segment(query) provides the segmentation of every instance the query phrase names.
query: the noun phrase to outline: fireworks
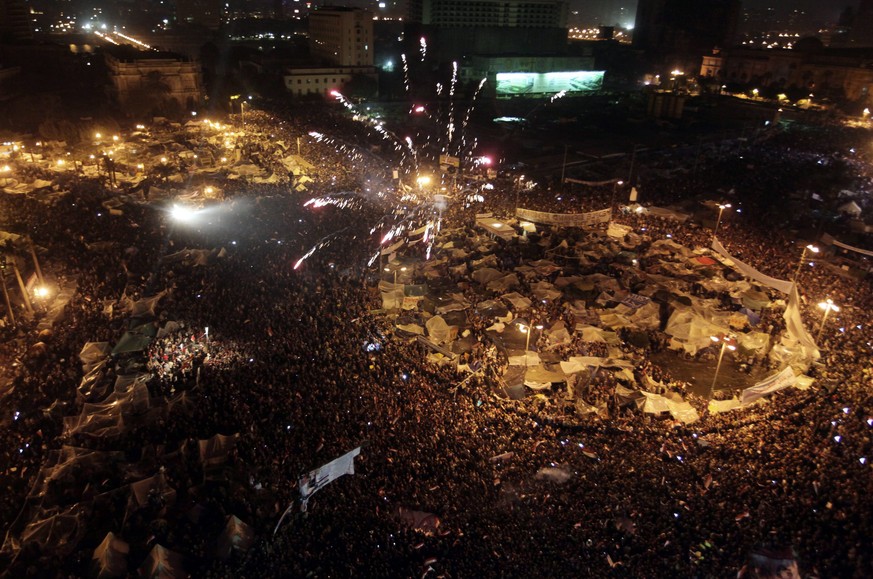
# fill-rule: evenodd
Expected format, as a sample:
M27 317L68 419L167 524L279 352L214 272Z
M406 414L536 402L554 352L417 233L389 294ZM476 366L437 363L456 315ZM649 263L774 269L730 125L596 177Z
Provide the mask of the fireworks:
M405 53L401 54L401 58L403 66L404 80L404 85L407 96L409 93L410 88L409 81L409 70L407 60Z
M420 49L421 59L422 63L425 60L427 51L427 45L425 37L421 37L420 40Z

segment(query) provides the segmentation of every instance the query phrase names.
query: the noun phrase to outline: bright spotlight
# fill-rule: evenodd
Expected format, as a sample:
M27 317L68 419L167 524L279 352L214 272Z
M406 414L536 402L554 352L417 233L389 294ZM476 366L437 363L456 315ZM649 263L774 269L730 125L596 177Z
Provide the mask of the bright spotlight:
M180 222L189 222L193 220L197 212L189 207L182 206L178 205L173 205L170 213L173 219Z

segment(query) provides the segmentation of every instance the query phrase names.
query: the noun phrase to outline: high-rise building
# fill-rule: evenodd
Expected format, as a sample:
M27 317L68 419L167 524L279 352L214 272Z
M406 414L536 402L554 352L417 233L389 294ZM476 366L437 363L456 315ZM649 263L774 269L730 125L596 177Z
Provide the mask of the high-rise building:
M734 43L741 11L740 0L639 0L634 31L634 46L656 57L699 57L704 54L709 54L713 48L730 46Z
M179 22L190 24L199 25L212 30L218 29L221 23L223 4L222 0L176 0L176 17Z
M561 0L411 0L409 6L409 18L422 24L443 27L477 27L567 28L568 2Z
M334 65L345 67L352 66L372 66L374 62L373 31L373 15L370 11L344 7L326 7L310 12L309 17L310 49L312 55Z
M426 37L431 57L441 61L455 60L464 56L513 54L518 55L540 55L565 53L567 48L567 26L569 6L568 0L410 0L409 8L407 37L417 42L419 37Z
M24 0L0 0L0 42L18 42L32 39L32 34L27 6Z
M861 0L851 27L848 39L848 44L853 46L864 47L868 47L873 46L873 0Z

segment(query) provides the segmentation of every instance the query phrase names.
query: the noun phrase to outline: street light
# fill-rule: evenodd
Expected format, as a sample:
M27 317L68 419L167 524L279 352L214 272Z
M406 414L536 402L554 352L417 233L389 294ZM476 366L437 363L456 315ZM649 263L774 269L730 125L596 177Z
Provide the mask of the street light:
M722 335L716 336L710 336L711 340L715 343L721 342L721 346L717 364L713 380L710 387L709 398L711 399L713 396L725 349L728 349L732 351L736 350L736 341L733 337Z
M818 253L820 251L818 247L811 244L809 244L804 247L796 270L792 281L796 285L796 281L799 274L805 258L807 251L810 251L814 253Z
M722 216L724 209L728 209L733 206L729 203L725 204L718 204L719 212L716 225L713 232L713 238L715 238L717 231L719 227Z
M529 366L528 365L527 354L529 347L530 337L533 329L542 330L544 326L540 325L532 326L521 323L518 326L520 331L526 334L526 340L524 353L525 359L525 367Z
M397 283L398 268L393 268L394 278L394 284L396 287ZM384 271L390 273L393 269L389 267L384 267ZM399 271L405 272L408 269L404 266L400 268L399 267Z
M614 184L610 206L610 221L612 218L616 194L617 192L617 187L621 186L625 183L622 179L614 182Z
M830 298L829 298L822 302L818 303L818 307L824 310L824 314L821 322L819 330L816 337L816 343L820 342L820 339L828 316L831 311L838 312L841 310L837 305L836 306Z

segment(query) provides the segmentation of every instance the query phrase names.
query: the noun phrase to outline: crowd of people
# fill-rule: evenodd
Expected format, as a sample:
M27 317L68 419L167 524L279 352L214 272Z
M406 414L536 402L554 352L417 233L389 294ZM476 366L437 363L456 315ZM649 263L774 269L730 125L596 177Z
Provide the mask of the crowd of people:
M46 248L43 269L77 290L55 323L45 351L33 355L36 320L6 329L0 354L11 381L3 402L0 519L7 534L1 561L9 577L86 576L93 568L92 552L110 530L130 545L127 561L131 576L156 544L183 555L185 572L202 577L293 577L646 576L707 577L738 573L753 551L789 547L806 576L863 577L873 574L870 458L873 429L870 280L817 261L798 274L806 326L816 328L821 315L814 304L828 296L842 307L822 335L822 359L808 369L814 387L781 391L770 402L722 414L707 414L705 399L694 400L704 416L692 425L654 418L615 401L616 378L605 371L592 377L581 396L603 412L582 413L539 395L513 401L500 393L507 355L484 332L486 321L468 313L476 345L460 360L475 373L429 361L425 345L396 335L392 318L380 309L376 272L365 266L379 245L370 228L392 210L367 193L385 184L390 170L363 171L359 155L372 156L364 128L337 114L246 113L254 161L278 169L276 140L291 143L314 130L330 138L306 138L301 155L315 167L305 193L281 184L226 183L223 191L230 208L220 228L171 226L155 204L128 202L119 217L100 210L110 193L101 182L81 178L65 199L50 206L27 196L5 196L0 205L4 223ZM643 172L638 186L647 203L663 205L684 201L703 184L714 184L745 210L724 219L718 236L730 251L772 277L791 279L804 243L773 230L777 189L798 194L801 170L822 181L838 171L844 182L869 195L870 180L849 148L855 135L824 128L813 136L799 130L773 135L703 160L698 174ZM160 411L147 419L130 419L116 436L64 435L63 419L83 409L76 390L83 374L78 354L86 342L115 342L135 323L121 308L107 313L106 302L167 290L153 317L134 321L179 325L140 352L113 355L105 380L137 363L150 373L148 390ZM95 481L54 501L34 495L41 466L63 445L115 457ZM615 209L615 220L646 240L670 238L690 248L709 246L712 229ZM514 210L518 193L506 183L489 190L482 204L453 203L443 215L447 239L472 239L476 213ZM615 201L613 185L565 193L534 188L522 197L528 208L569 213L600 209ZM305 514L295 507L277 530L283 512L298 500L298 477L360 445L355 471L312 497ZM583 231L543 232L549 244L495 241L493 252L506 269L544 257L564 240L584 240ZM638 362L637 372L683 392L690 385L670 376L670 367L651 359L665 347L662 332L651 330L647 347L622 340L621 351ZM216 543L230 514L253 526L255 545L226 559L215 557ZM27 523L81 505L76 533L26 535ZM218 477L198 459L197 443L218 434L235 437ZM227 255L202 266L160 259L174 249L221 247ZM367 201L351 212L338 206L302 207L309 197L356 190ZM399 515L401 508L436 514L440 525L424 532ZM133 501L126 485L161 473L149 501ZM605 345L573 338L566 353L603 357ZM537 309L542 319L574 321L558 302ZM621 271L605 261L578 270L618 277ZM113 241L117 251L88 251L94 241ZM736 171L749 159L767 169Z

